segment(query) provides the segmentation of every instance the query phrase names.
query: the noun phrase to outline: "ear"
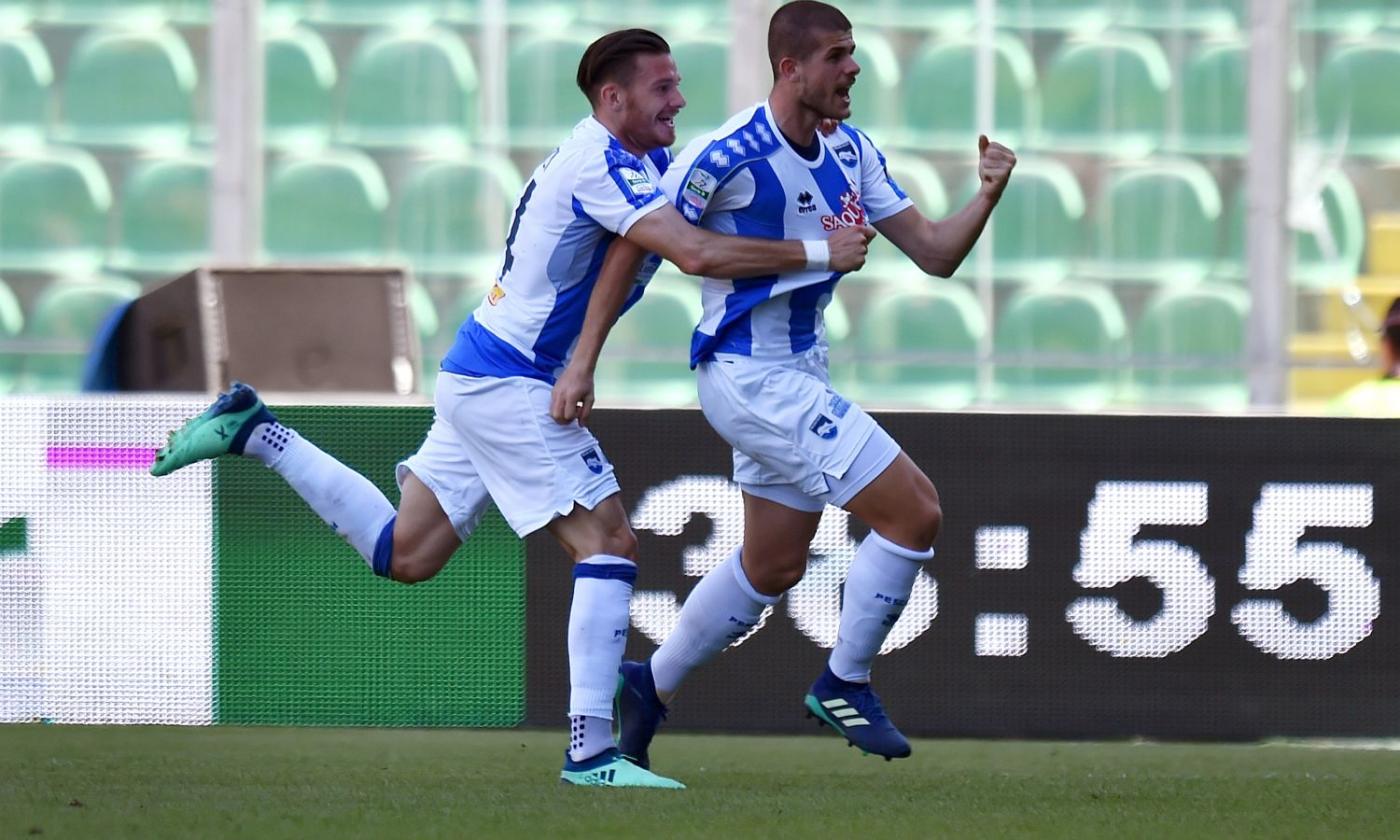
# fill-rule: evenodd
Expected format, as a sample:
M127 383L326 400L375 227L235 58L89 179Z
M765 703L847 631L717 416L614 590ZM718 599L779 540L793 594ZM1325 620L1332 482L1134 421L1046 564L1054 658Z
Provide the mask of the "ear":
M800 63L797 59L790 56L786 56L781 58L778 64L778 68L779 78L788 81L794 81L800 74Z
M623 94L621 86L613 82L608 82L603 85L599 94L601 107L606 110L617 112L623 107Z

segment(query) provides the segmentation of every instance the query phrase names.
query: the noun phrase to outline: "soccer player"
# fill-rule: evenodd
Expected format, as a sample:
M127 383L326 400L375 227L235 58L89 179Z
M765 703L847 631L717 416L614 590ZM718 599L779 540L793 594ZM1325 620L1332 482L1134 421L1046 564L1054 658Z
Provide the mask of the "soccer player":
M910 744L888 718L870 684L871 663L907 602L922 564L931 558L942 518L939 496L930 480L867 413L830 387L821 313L841 275L838 271L803 270L703 281L703 317L692 338L692 364L697 370L701 407L710 424L733 448L733 477L744 493L745 527L742 546L700 581L686 600L675 629L646 663L624 663L618 701L621 752L647 768L648 746L685 676L755 626L763 611L804 576L812 540L826 504L842 507L871 526L845 581L838 638L827 664L804 699L808 711L864 752L892 759L910 755ZM664 173L662 189L688 220L713 231L796 239L872 224L928 274L950 277L974 244L1007 184L1016 159L1008 148L979 137L980 190L965 208L940 222L925 218L889 175L882 155L865 133L845 123L829 136L817 131L821 121L849 118L852 87L859 72L850 22L839 10L825 3L801 0L780 7L769 21L768 48L774 81L770 96L689 145Z
M550 416L551 385L568 360L610 243L622 235L693 273L739 276L770 270L853 270L863 264L868 234L854 230L841 239L779 242L722 236L693 228L665 199L658 184L675 138L674 117L685 104L668 44L653 32L634 29L607 34L585 50L576 77L593 110L535 170L517 202L495 285L460 329L436 382L434 421L420 449L397 467L401 497L397 510L372 483L278 422L251 388L239 383L172 436L151 469L162 476L191 463L229 453L255 458L279 473L324 520L352 545L376 574L409 584L434 577L477 525L491 500L521 538L543 527L554 535L575 562L569 632L571 739L561 777L567 783L605 786L684 787L621 759L611 731L612 704L629 618L636 548L612 466L591 433L578 422L556 423ZM629 297L635 301L660 261L653 260L630 278Z

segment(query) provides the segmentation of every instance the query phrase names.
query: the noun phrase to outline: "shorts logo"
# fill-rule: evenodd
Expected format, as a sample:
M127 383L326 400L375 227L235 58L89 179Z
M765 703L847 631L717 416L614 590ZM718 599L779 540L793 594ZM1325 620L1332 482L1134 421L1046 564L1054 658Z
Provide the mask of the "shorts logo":
M499 284L493 284L487 298L488 303L492 306L497 305L507 294Z
M834 151L839 161L849 167L853 167L857 164L858 160L857 154L852 144L848 141L839 146L835 147Z
M839 429L832 420L824 415L818 415L809 428L811 432L815 434L820 438L824 440L829 440L833 439L837 436Z
M591 449L581 454L581 458L589 470L595 474L601 474L603 470L603 462L601 457L596 449Z
M797 212L801 215L811 213L817 210L812 194L807 191L803 191L797 196L798 204Z
M829 409L835 416L838 419L844 418L851 407L850 401L833 392L832 392L828 402Z

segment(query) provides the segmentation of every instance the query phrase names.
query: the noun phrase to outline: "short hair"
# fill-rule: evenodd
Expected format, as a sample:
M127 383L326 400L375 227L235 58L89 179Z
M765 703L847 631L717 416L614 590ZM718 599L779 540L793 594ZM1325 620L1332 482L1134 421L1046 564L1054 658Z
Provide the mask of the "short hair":
M1400 353L1400 298L1396 298L1392 303L1382 324L1381 331L1383 337L1396 351Z
M630 83L635 71L635 56L649 54L667 54L671 52L669 45L661 36L649 30L634 28L612 32L603 36L591 43L581 58L576 77L578 87L595 107L598 103L598 97L603 86L610 82L626 85Z
M782 58L789 56L801 60L807 58L818 46L819 35L823 33L844 32L853 29L850 21L838 8L816 0L795 0L782 6L775 12L770 20L767 43L770 62L775 80L778 76L778 65Z

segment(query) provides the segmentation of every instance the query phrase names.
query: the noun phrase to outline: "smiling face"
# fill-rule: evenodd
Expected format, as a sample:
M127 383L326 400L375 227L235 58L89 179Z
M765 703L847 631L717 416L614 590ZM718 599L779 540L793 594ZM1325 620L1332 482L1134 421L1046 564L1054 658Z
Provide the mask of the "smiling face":
M791 61L789 78L796 88L797 99L806 108L817 113L822 119L845 120L851 116L851 90L861 69L854 57L855 43L849 30L818 33L817 46L807 55L799 59L784 59L784 65Z
M605 102L611 97L617 108L617 136L626 144L645 151L674 144L676 137L674 117L685 106L686 101L680 91L680 75L671 54L637 54L633 73L627 84L609 85L614 91L604 90Z

